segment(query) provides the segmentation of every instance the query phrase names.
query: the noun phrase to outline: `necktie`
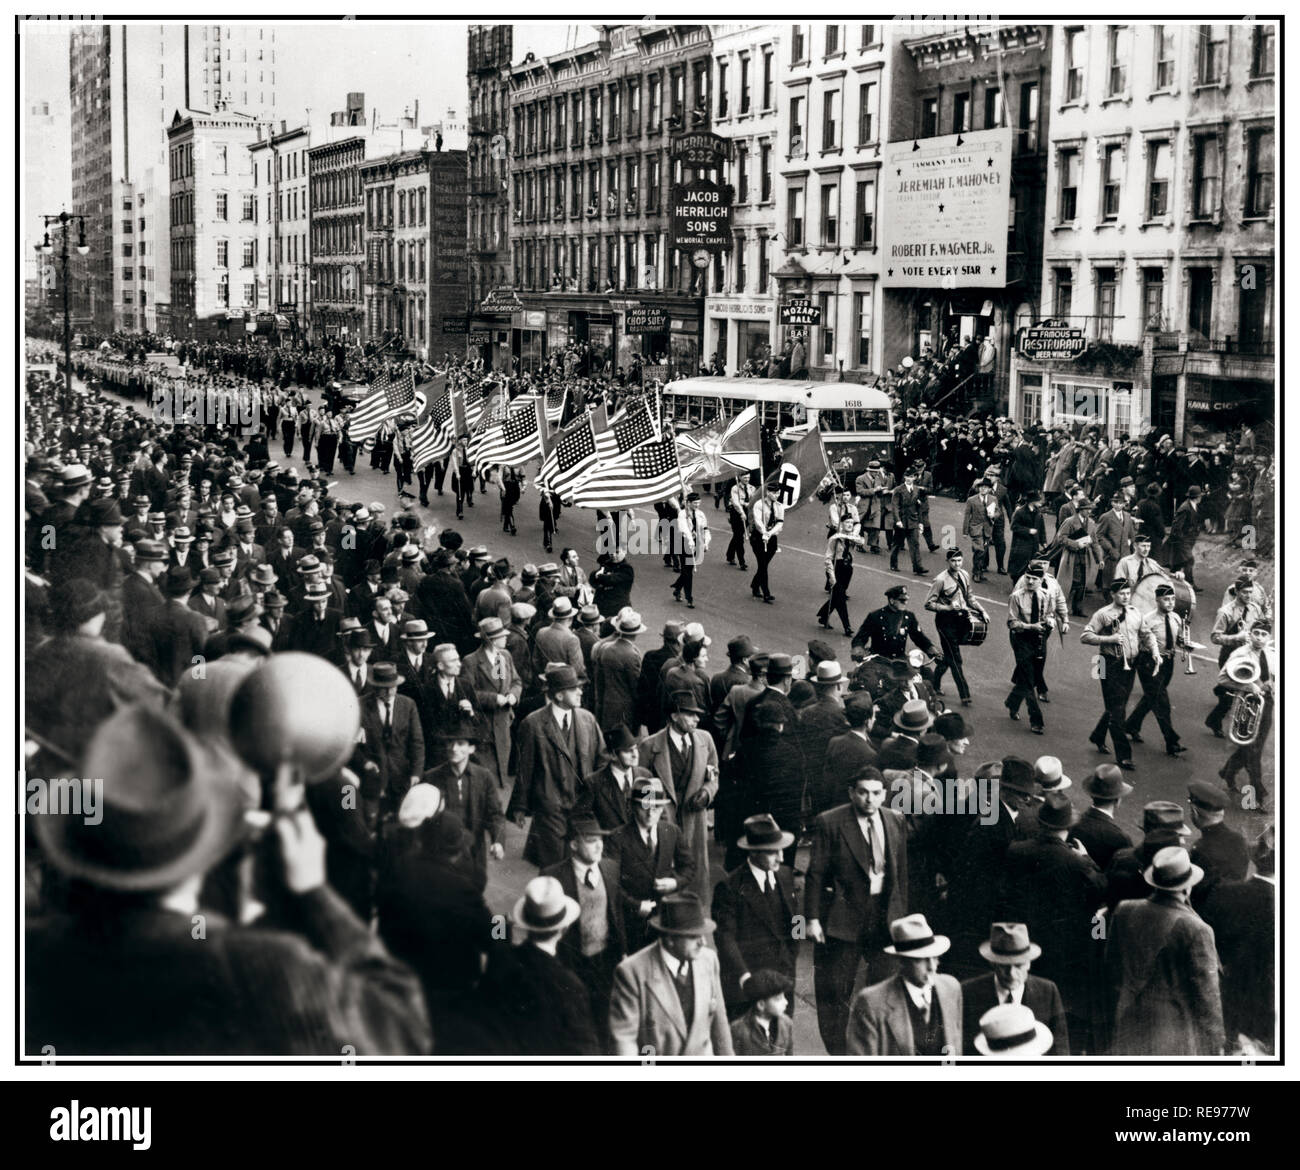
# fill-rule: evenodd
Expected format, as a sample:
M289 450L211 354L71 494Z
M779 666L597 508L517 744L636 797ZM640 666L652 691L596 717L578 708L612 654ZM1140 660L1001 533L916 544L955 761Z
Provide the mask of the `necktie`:
M778 1020L774 1018L768 1022L767 1028L771 1045L775 1048L778 1042L777 1038L778 1032Z
M392 700L390 699L384 702L385 728L391 731L393 716Z
M1036 591L1033 595L1031 605L1031 622L1036 624L1040 621L1039 602L1039 597Z
M931 1012L931 996L928 988L922 992L921 1012L922 1018L926 1025L930 1024Z
M570 717L567 712L562 715L562 730L566 737L569 735L570 729Z
M1269 669L1266 655L1261 651L1258 656L1260 667L1260 680L1266 683L1269 679Z
M1165 625L1166 639L1165 649L1168 651L1173 651L1173 638L1170 615L1166 613L1164 621Z
M588 868L584 879L584 883L588 889L596 889L596 883L594 877L594 868Z

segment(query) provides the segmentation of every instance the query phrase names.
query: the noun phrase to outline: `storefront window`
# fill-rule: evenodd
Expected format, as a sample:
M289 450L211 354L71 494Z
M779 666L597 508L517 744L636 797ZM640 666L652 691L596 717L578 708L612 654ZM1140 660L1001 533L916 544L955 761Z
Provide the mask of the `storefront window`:
M1022 374L1020 376L1021 402L1021 412L1019 421L1023 427L1041 423L1042 403L1042 376L1035 374Z

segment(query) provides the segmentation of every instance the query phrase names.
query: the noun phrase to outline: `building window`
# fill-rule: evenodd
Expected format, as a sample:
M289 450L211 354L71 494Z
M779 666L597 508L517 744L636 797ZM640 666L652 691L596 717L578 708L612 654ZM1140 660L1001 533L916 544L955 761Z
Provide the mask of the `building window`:
M1117 289L1117 270L1113 268L1097 268L1094 272L1096 291L1095 311L1097 320L1097 339L1108 342L1113 340L1116 311Z
M1171 144L1167 141L1150 141L1148 147L1147 221L1163 218L1168 212L1168 198L1171 157Z
M1189 335L1198 340L1205 340L1211 336L1213 295L1213 273L1210 268L1202 267L1188 268L1188 303L1187 330Z
M647 212L656 213L660 211L662 181L660 156L656 154L647 157Z
M720 57L717 62L717 99L716 116L720 118L728 117L728 62Z
M827 25L825 31L825 55L830 56L839 52L839 25L833 23Z
M788 210L787 239L790 247L802 247L804 243L804 191L802 187L790 189L788 193L789 206Z
M215 150L213 174L224 174L228 173L228 148L224 145L218 145Z
M959 134L969 132L971 128L970 121L970 93L956 93L953 98L953 118L952 133Z
M250 193L243 196L242 221L256 221L256 197Z
M1164 273L1162 268L1144 268L1142 272L1143 306L1144 329L1159 331L1164 329Z
M823 245L838 246L838 185L831 184L821 186L821 241Z
M226 240L216 240L217 266L224 269L229 267L229 242Z
M762 75L761 108L765 111L773 109L774 75L774 53L771 47L765 47L762 51L762 58L763 62Z
M1021 86L1018 142L1020 153L1035 153L1039 147L1039 91L1037 83L1026 83Z
M986 86L984 92L984 129L994 128L1004 124L1004 114L1002 92L998 86Z
M1173 88L1175 66L1174 51L1175 27L1168 25L1156 25L1154 29L1155 62L1154 71L1154 90L1168 90Z
M662 116L662 77L658 73L649 75L648 82L648 130L653 133L659 129Z
M256 294L256 283L246 283L243 287L243 302L246 307L255 307L257 303Z
M771 202L772 194L771 144L763 141L760 145L760 202L765 203Z
M748 146L744 143L736 143L736 198L739 203L747 203L749 199L749 183Z
M1077 215L1077 200L1080 171L1080 154L1078 150L1062 150L1059 156L1060 192L1058 221L1063 224L1073 223Z
M820 309L821 325L816 328L817 342L810 351L816 365L832 365L835 359L835 332L838 294L831 292L821 292L817 294Z
M1237 284L1239 292L1238 317L1238 350L1242 353L1272 353L1271 312L1268 275L1265 264L1252 261L1239 268Z
M792 25L791 34L791 64L800 64L806 60L806 46L803 25Z
M1020 423L1024 426L1036 425L1041 422L1042 399L1042 375L1022 374L1020 376L1020 384L1022 400Z
M876 211L876 180L871 179L859 181L856 185L855 208L855 235L854 242L856 246L875 246L874 223Z
M738 113L743 116L749 113L751 108L750 56L746 53L740 53L738 62L739 70L739 96Z
M1117 220L1120 200L1123 158L1123 148L1119 145L1107 145L1105 149L1103 160L1101 219L1109 223Z
M936 137L939 132L939 110L937 97L930 97L922 100L921 105L921 120L920 137Z
M1067 268L1056 268L1054 272L1054 283L1053 316L1069 320L1072 314L1073 279L1071 270Z
M571 217L577 217L581 214L582 202L582 170L580 166L571 166L570 171L570 199L569 212Z
M828 90L823 93L823 150L833 149L839 146L839 137L837 115L840 94L840 90Z
M744 234L738 233L734 236L733 258L733 293L744 293L746 288L746 279L745 256L746 240Z
M1272 214L1274 205L1273 195L1274 175L1274 132L1270 129L1252 129L1247 134L1247 185L1245 209L1247 217L1265 217Z
M863 145L874 142L876 138L877 118L877 109L879 93L878 83L866 82L859 85L859 112L858 145Z
M1107 96L1112 97L1123 96L1127 91L1128 77L1129 43L1129 31L1127 26L1111 26L1108 30L1108 67Z
M805 152L804 129L804 114L805 98L801 96L793 96L790 101L790 141L791 157L801 157Z
M1275 70L1275 43L1276 29L1270 24L1262 24L1255 27L1252 32L1251 61L1251 78L1273 77Z
M872 293L870 289L854 293L854 306L855 328L857 341L856 364L858 368L869 369L872 361L871 342L873 307Z
M226 193L217 193L216 198L216 218L223 221L227 220L228 216L228 197Z
M256 262L256 240L244 240L242 247L242 267L247 268L254 267Z
M217 301L219 305L228 308L230 304L229 279L223 278L217 282Z
M1084 70L1086 50L1085 29L1076 27L1065 30L1065 102L1077 102L1081 100L1084 92Z
M860 48L864 50L876 43L875 34L875 26L870 24L864 24L860 26L861 31Z
M1206 24L1198 27L1198 51L1197 82L1201 85L1219 84L1223 81L1226 64L1227 46L1225 27Z
M1212 219L1219 207L1221 175L1220 140L1216 134L1198 136L1194 141L1193 180L1193 216L1197 219Z
M572 134L571 145L575 147L583 146L584 126L584 96L579 93L572 96Z
M759 235L758 240L758 287L756 291L760 294L767 294L770 276L770 267L768 249L768 239L766 235Z

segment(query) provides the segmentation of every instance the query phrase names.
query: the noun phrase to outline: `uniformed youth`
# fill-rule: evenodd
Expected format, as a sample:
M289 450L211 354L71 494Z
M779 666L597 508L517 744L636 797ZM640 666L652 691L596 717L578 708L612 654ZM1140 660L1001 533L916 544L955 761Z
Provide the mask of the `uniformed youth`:
M971 614L989 623L989 616L972 592L970 576L964 571L964 557L961 549L953 548L947 551L947 569L935 578L924 607L935 614L935 622L944 657L935 670L934 687L940 688L944 670L950 670L963 706L971 703L970 689L964 673L960 641L969 631Z

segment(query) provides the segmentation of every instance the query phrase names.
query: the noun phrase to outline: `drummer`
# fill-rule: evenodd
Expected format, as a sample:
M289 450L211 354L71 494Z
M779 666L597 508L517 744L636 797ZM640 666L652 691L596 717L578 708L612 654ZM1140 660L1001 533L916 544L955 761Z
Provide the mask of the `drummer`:
M935 578L924 607L935 614L935 623L944 657L936 667L933 684L937 695L942 696L941 683L944 670L950 670L963 706L971 705L970 689L964 673L960 645L970 636L972 615L982 620L987 628L990 620L987 612L973 594L970 576L963 570L964 558L961 548L948 549L946 570Z
M1151 534L1139 532L1134 539L1134 552L1118 560L1115 576L1123 578L1128 581L1131 589L1135 589L1142 579L1153 574L1169 579L1174 576L1151 556L1152 546Z

